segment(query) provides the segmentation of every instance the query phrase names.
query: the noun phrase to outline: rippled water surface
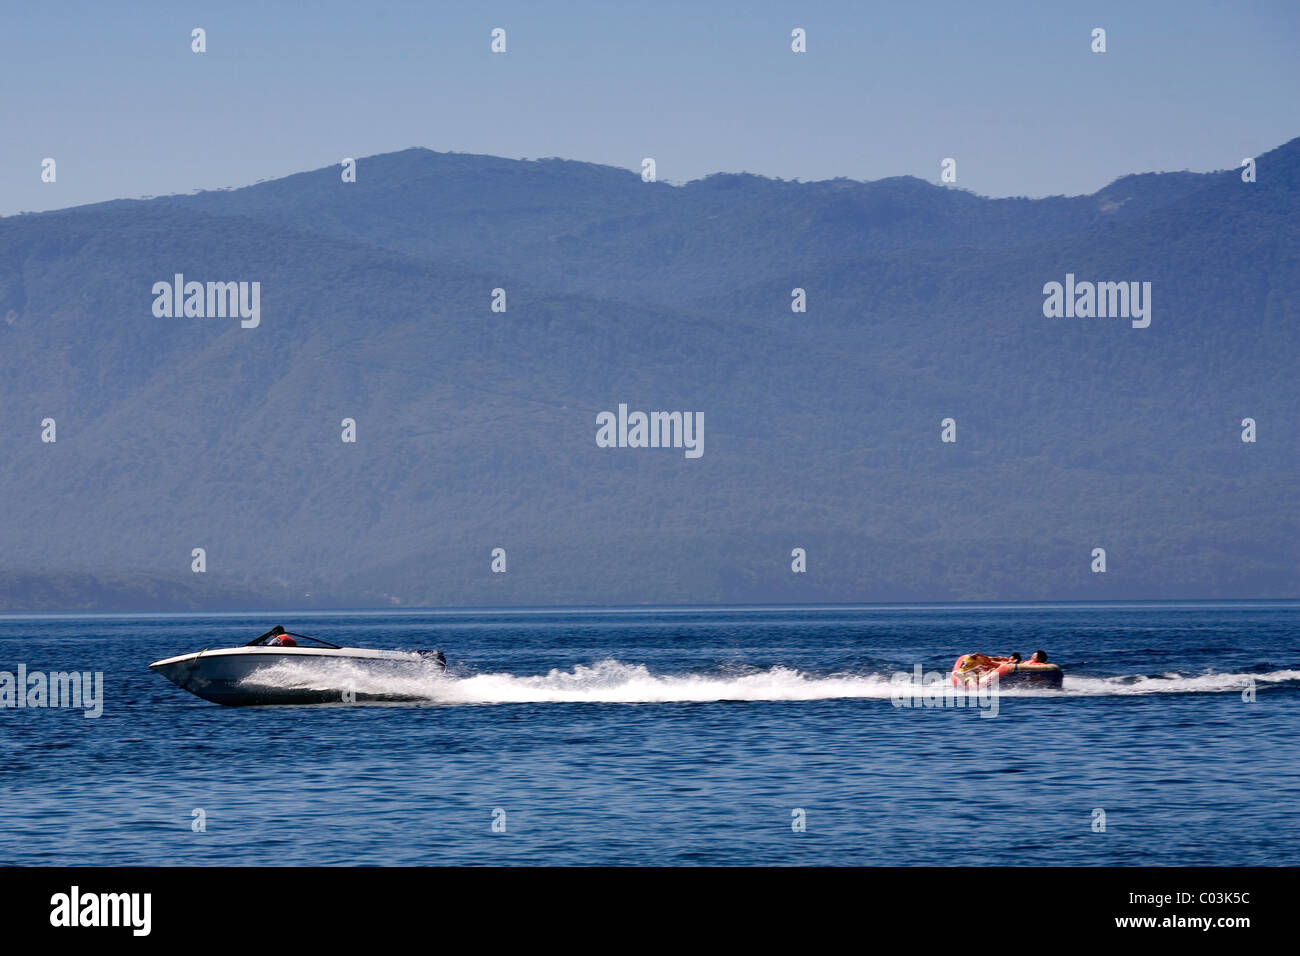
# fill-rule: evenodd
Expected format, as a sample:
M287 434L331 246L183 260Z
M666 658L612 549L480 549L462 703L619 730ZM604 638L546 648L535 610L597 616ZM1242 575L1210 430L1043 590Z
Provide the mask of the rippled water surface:
M0 672L102 671L104 713L93 720L72 709L0 708L0 863L45 864L1300 864L1300 603L382 613L172 617L0 618ZM375 689L419 696L422 702L403 705L225 708L195 698L147 670L150 661L199 649L243 643L276 623L347 646L444 649L451 669L445 677L421 673ZM1067 670L1063 691L1003 694L996 708L898 707L891 677L899 672L944 675L962 652L1027 653L1041 646ZM285 667L267 681L358 680L352 673L303 676Z

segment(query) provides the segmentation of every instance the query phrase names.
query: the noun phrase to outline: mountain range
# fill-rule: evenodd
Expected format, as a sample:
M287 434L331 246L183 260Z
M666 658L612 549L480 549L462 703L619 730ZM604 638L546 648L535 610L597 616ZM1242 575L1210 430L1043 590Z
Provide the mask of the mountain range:
M359 159L354 183L333 166L243 188L100 204L0 219L0 610L122 610L716 603L1251 598L1300 596L1300 331L1300 138L1256 158L1256 182L1236 171L1127 175L1092 196L996 200L912 178L802 182L723 173L683 185L644 182L636 172L559 159L527 161L416 149ZM705 423L702 457L674 448L599 448L597 414L628 410L699 412ZM1046 317L1044 284L1076 281L1151 283L1149 328L1122 318ZM187 281L259 283L261 321L155 315L155 285L179 274ZM492 549L505 549L507 572L492 572ZM807 572L792 573L793 549L805 549ZM940 441L943 420L955 421L956 442ZM342 442L343 419L355 420L356 442ZM192 571L193 549L204 548L206 571ZM1249 417L1258 440L1240 438Z

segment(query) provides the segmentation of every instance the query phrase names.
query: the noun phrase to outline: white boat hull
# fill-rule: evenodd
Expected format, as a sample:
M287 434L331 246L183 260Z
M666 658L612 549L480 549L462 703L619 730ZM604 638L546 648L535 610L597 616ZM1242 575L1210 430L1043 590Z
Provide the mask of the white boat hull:
M262 646L248 646L196 652L150 663L150 669L204 700L230 706L340 703L420 700L427 695L367 688L365 678L407 675L417 677L445 672L445 662L435 653L376 650L372 649ZM283 665L292 665L294 678L287 682L272 669L284 670Z

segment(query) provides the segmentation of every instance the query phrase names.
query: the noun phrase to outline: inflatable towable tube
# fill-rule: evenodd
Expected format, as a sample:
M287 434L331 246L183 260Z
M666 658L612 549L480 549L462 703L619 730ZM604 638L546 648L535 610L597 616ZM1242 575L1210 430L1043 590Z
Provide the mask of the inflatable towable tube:
M1024 687L1060 689L1063 683L1063 672L1058 665L1051 663L1014 662L1003 658L995 658L976 653L964 655L955 662L951 675L952 683L956 686L985 686L996 678L999 687Z

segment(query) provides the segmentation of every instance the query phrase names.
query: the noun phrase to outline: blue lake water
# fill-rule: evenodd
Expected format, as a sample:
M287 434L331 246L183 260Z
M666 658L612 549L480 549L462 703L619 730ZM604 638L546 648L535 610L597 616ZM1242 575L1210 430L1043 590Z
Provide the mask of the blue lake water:
M844 864L1295 865L1300 862L1300 602L1257 603L290 614L200 616L0 617L0 671L102 670L105 697L100 718L69 709L0 709L0 864ZM276 623L345 646L444 649L450 674L425 679L428 702L404 705L224 708L194 697L147 670L156 658L245 642ZM890 675L915 668L944 675L962 652L1027 653L1041 647L1067 670L1064 690L1003 694L994 718L978 707L895 707ZM492 832L497 810L504 812L505 832Z

